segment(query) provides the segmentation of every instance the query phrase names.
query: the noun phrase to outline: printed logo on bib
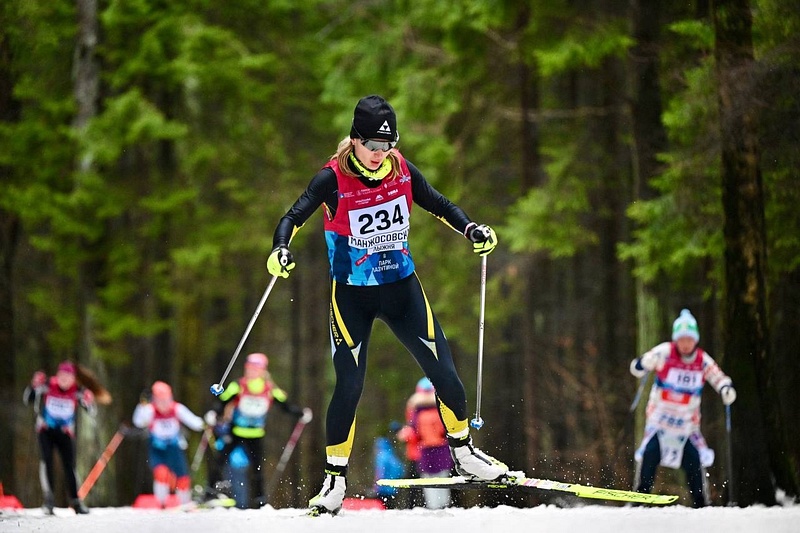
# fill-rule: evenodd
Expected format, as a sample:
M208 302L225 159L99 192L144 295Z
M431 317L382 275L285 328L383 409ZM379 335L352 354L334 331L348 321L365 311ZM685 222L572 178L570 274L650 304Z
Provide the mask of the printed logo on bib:
M47 396L45 407L48 414L56 419L66 420L72 417L75 412L75 403L70 399L51 396Z
M176 438L180 433L180 422L175 418L156 418L153 422L150 428L150 433L154 438L164 440L170 440Z
M240 413L248 417L259 417L265 415L268 410L268 401L266 397L262 396L252 396L246 395L241 397L238 406Z
M408 237L409 219L408 205L404 197L397 198L377 205L352 210L348 213L351 233L348 244L352 247L366 250L370 254L393 250L401 250Z

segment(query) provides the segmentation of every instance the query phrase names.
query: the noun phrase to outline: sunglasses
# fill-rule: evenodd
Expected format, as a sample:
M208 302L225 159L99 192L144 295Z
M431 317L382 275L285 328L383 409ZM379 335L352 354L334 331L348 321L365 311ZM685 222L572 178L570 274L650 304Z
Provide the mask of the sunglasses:
M378 151L389 152L397 143L397 141L392 142L382 141L378 141L367 139L360 139L363 146L368 150L373 152Z
M380 141L369 139L365 139L353 125L353 130L359 135L359 139L362 145L368 150L374 152L378 151L389 152L393 148L394 148L399 140L399 133L394 141Z

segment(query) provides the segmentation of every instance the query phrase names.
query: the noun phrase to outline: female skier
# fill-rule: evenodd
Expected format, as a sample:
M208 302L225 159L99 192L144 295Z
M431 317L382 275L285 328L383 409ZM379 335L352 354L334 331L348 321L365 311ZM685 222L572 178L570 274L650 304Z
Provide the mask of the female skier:
M329 161L313 178L304 192L278 223L266 267L272 275L286 277L296 265L289 248L292 236L321 205L324 210L324 227L329 259L331 283L329 327L336 383L327 413L326 423L327 441L323 488L310 502L310 514L336 513L340 510L346 490L346 474L354 436L356 408L364 385L369 337L376 317L385 322L414 357L437 391L437 401L456 469L460 474L486 480L498 478L508 470L507 466L473 446L469 431L465 391L456 371L447 341L416 274L408 240L413 203L418 205L443 221L472 242L475 253L486 255L496 247L497 237L492 228L472 222L464 211L433 188L418 169L395 148L399 139L394 108L379 95L363 97L356 105L349 137L344 138Z

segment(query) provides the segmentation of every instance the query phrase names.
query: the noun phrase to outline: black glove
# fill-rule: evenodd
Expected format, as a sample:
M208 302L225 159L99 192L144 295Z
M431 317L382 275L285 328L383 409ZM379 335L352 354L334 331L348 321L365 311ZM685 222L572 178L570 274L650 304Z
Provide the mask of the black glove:
M152 397L152 392L150 388L145 388L140 394L139 400L141 404L144 404L151 403Z

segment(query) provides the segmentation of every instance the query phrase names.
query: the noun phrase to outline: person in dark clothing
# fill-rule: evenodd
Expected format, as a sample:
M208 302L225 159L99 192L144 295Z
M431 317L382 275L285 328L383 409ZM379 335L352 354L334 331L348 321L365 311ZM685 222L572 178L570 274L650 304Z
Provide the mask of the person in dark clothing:
M329 325L336 384L327 413L326 424L327 444L323 488L310 502L309 514L336 513L340 510L346 489L346 474L354 436L356 410L364 384L370 334L375 318L384 321L414 357L437 391L437 402L457 470L460 474L480 479L494 479L506 473L507 466L473 446L469 431L465 389L456 370L446 338L433 312L417 275L408 240L412 208L415 204L436 216L473 243L474 251L482 256L490 253L497 244L496 233L488 226L473 222L464 211L432 187L417 168L396 149L399 136L395 111L384 98L372 94L361 99L356 106L349 136L341 141L335 153L279 222L274 234L272 251L267 260L268 271L275 276L287 277L296 264L288 246L294 234L321 205L324 210L324 228L330 266L331 288Z
M78 494L78 484L75 469L76 448L75 443L75 426L78 407L84 408L92 417L96 412L95 397L91 390L82 386L76 379L76 365L68 360L59 364L56 375L49 377L42 371L35 372L30 383L23 395L25 405L33 403L37 414L36 423L37 436L40 452L40 479L44 501L43 508L47 514L53 514L55 505L54 485L54 452L58 451L64 471L71 506L78 515L90 512Z

